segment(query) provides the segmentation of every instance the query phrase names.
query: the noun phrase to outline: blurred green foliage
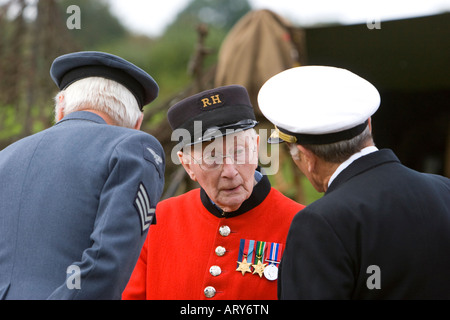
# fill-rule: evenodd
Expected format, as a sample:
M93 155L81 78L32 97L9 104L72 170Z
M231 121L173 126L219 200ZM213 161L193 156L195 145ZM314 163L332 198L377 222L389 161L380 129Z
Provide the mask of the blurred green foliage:
M38 1L11 0L0 3L0 103L0 149L14 141L53 124L53 96L58 92L49 76L50 65L54 58L65 53L84 50L95 50L109 52L120 56L134 63L151 74L160 85L160 94L157 100L146 108L150 110L190 84L194 78L188 71L189 62L195 53L198 35L196 29L200 23L207 23L209 30L205 45L211 48L211 53L204 62L204 68L208 68L216 63L220 45L232 25L251 9L247 0L233 0L224 2L219 0L192 0L160 37L154 38L132 33L123 26L118 18L112 14L107 0L42 0ZM72 13L67 13L67 8L75 3L81 10L81 29L67 29L66 22ZM162 116L151 117L145 126L157 125ZM36 13L30 17L29 12Z
M220 46L227 33L236 22L251 9L247 0L231 0L227 1L215 0L192 0L177 16L173 23L169 25L161 36L154 38L132 33L125 29L117 18L110 13L108 2L104 0L97 1L87 0L79 0L76 4L80 7L82 14L82 30L71 30L70 33L81 50L96 50L108 52L118 55L134 63L151 74L160 85L160 94L158 98L152 105L158 104L186 86L193 80L188 71L189 62L194 53L198 36L196 29L199 24L203 23L207 25L209 30L205 45L212 49L212 54L207 57L203 67L207 68L215 64ZM65 11L68 6L74 4L72 0L60 0L61 14L67 16Z
M79 0L75 1L71 0L60 0L59 5L60 14L65 20L71 15L67 12L67 8L72 5L76 5L80 8L81 18L81 29L73 29L69 31L72 37L79 45L79 46L89 50L103 44L111 43L128 36L128 31L121 23L118 18L111 14L108 1L102 0Z
M17 115L16 111L14 107L10 105L4 105L0 107L0 121L2 121L3 127L0 131L0 140L6 140L18 135L22 132L23 126L19 120L17 119Z
M146 119L142 129L157 134L161 124L166 126L167 100L191 85L195 82L195 76L190 68L198 49L199 34L197 29L199 25L207 25L207 35L203 44L209 52L201 62L204 72L215 66L221 45L227 34L236 22L251 10L248 0L192 0L178 15L161 36L151 38L145 35L132 33L123 26L118 18L111 13L108 0L42 0L31 2L23 0L3 1L0 7L0 150L19 139L47 128L53 124L53 96L58 92L49 75L50 66L53 59L62 54L76 51L91 50L103 51L118 55L134 63L152 75L160 86L160 95L153 103L145 108L152 115ZM304 177L299 178L298 173L290 160L284 162L278 177L270 176L273 185L277 187L289 197L309 203L322 196L315 191ZM66 12L68 7L74 4L80 7L81 15L81 29L68 30L65 22L71 14ZM174 168L167 168L166 173L166 182L170 181ZM36 11L35 17L27 17L26 11ZM167 152L172 146L162 143ZM299 198L299 191L303 195Z

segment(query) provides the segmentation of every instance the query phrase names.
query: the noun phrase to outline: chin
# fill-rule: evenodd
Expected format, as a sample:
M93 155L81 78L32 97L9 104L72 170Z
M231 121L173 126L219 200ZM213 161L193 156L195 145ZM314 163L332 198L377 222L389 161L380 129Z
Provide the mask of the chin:
M224 205L219 205L224 211L228 212L232 212L238 210L242 204L248 197L241 195L243 196L237 196L224 198L221 202Z

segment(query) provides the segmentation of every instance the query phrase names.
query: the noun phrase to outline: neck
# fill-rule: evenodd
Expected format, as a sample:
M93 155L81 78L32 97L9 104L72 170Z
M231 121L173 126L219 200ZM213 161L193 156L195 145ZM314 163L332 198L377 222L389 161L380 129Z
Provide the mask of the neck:
M316 189L320 192L326 192L328 188L328 184L331 177L336 170L339 166L340 164L331 163L325 162L322 163L318 165L322 166L317 175L317 179L318 183Z
M79 111L87 111L98 115L103 118L108 125L117 125L116 121L109 116L109 115L104 112L96 110L90 109L84 109Z
M202 188L200 194L202 203L209 212L215 216L219 218L231 218L245 213L253 209L263 202L269 194L271 190L271 186L269 180L266 176L262 176L261 180L257 184L254 188L249 198L242 203L240 207L236 210L231 212L225 212L220 208L215 205Z

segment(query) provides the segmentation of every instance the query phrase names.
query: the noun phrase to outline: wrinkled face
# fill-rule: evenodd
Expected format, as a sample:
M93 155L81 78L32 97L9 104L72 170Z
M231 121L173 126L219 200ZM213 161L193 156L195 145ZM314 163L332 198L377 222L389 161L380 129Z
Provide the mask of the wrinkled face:
M233 134L217 139L212 142L199 145L195 145L189 150L185 150L178 154L182 164L192 180L197 181L214 203L226 212L231 212L237 210L245 200L249 198L253 190L255 182L254 176L258 163L259 141L259 136L252 129Z

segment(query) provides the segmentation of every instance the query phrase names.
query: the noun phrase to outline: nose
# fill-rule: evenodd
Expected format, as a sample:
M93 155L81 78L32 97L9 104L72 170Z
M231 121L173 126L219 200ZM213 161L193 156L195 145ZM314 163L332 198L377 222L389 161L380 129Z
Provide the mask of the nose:
M224 161L222 169L222 177L232 178L236 176L238 173L236 166L233 161L234 160L230 159L228 157L224 159Z

